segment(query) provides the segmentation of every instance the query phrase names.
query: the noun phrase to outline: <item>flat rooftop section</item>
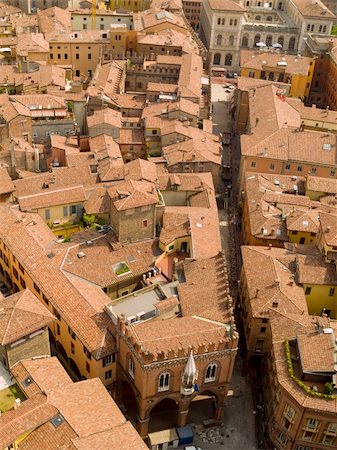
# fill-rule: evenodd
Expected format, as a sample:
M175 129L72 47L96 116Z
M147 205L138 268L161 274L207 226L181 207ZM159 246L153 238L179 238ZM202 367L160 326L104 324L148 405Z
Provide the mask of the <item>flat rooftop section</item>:
M144 288L119 298L111 302L106 305L106 310L115 324L118 316L124 314L126 319L132 322L146 320L157 315L155 304L168 298L173 296L177 296L177 291L176 287L179 283L177 281L165 284L155 284Z

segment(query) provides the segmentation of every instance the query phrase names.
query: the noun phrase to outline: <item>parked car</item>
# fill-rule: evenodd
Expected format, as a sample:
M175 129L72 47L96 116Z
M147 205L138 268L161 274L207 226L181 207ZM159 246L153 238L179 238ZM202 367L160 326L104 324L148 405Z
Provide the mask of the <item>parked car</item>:
M191 446L186 446L185 445L184 450L203 450L199 447L197 447L193 445L189 445Z

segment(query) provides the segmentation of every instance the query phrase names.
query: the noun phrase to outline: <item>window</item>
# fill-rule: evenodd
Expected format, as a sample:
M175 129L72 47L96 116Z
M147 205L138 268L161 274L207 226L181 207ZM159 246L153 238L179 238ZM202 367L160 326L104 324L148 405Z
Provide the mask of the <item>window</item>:
M79 58L79 54L76 54L75 58L76 56L76 60L77 60L81 59Z
M270 165L270 170L275 170L275 165L276 164L272 163Z
M71 340L71 353L74 354L75 354L75 347L73 342Z
M333 287L334 288L330 288L329 292L329 296L334 296L335 292L335 288Z
M283 46L284 42L284 37L282 36L281 35L278 39L278 43Z
M169 390L170 374L167 372L165 372L160 375L158 383L158 392L166 391Z
M242 47L248 47L248 36L246 33L244 36L243 34L242 43Z
M225 19L223 17L222 22L223 27L225 24Z
M134 378L135 369L134 362L132 358L129 358L129 365L128 370L131 377Z
M47 209L45 211L45 218L46 220L50 220L50 211L51 210Z
M249 78L255 78L255 72L253 71L249 71Z
M24 279L20 276L20 283L24 290L26 287L26 283Z
M76 340L76 336L75 334L69 326L68 327L68 332L73 340Z
M330 176L333 177L335 177L336 173L336 171L335 170L331 170L330 172Z
M48 300L44 294L42 294L43 301L47 304L45 305L49 305L49 301Z
M309 418L307 419L306 428L315 429L317 429L319 425L319 421L315 419L311 418Z
M227 66L231 66L232 64L232 56L231 54L227 54L225 58L225 65Z
M268 319L267 318L263 318L262 321L262 323L268 323Z
M93 59L90 57L92 56L90 52L88 55L88 60L89 60Z
M61 317L58 311L54 308L53 307L53 312L57 319L60 320L61 320Z
M260 353L262 352L263 348L264 340L257 340L256 343L255 348L255 352Z
M311 170L311 174L316 174L317 168L316 167L312 167Z
M286 446L286 445L288 441L288 440L285 435L281 432L279 432L277 436L277 440L284 446Z
M20 279L18 277L18 272L14 266L13 269L13 274L16 279Z
M63 208L63 217L67 217L68 215L68 208L69 207L65 206Z
M303 169L301 165L300 164L297 168L298 173L299 172L302 172L302 168Z
M215 53L213 59L213 65L220 65L221 57L222 56L218 53Z
M260 329L260 333L265 333L266 331L266 327L261 327Z
M233 19L230 19L230 26L234 25L233 24Z
M85 346L83 346L83 350L88 359L91 360L92 357L91 356L90 352L88 350Z
M152 135L157 135L157 130L152 130Z
M290 164L286 164L285 169L286 170L290 170L291 169L291 165Z
M310 295L311 293L312 288L308 286L307 286L305 290L305 295Z
M291 37L289 41L289 44L288 49L290 50L294 50L295 46L296 39L295 37Z
M40 294L40 292L41 292L39 287L37 286L35 282L34 283L34 288L37 293Z
M216 363L210 363L207 368L206 370L205 377L205 383L215 381L216 377L216 373L217 367Z
M90 365L87 361L86 363L86 370L89 374L90 372Z
M75 76L80 76L80 70L76 70L75 72Z
M310 24L308 24L307 27L307 31L310 31Z
M53 59L53 54L50 54L50 59Z
M297 235L298 233L298 231L294 230L296 231L292 231L293 236L294 235Z
M143 228L147 228L148 226L148 220L146 219L142 221L142 224Z
M221 19L219 17L217 22L219 26L221 23Z
M60 335L60 325L58 324L56 324L56 334L59 335Z
M256 163L257 162L253 161L251 163L251 168L255 168L256 167Z
M70 213L71 215L75 215L76 213L76 205L71 205L70 208Z
M109 355L107 355L107 356L103 358L103 367L105 367L111 364L115 361L115 355L113 354Z
M108 380L112 378L112 370L109 370L105 372L105 380Z
M222 35L218 35L216 39L216 45L221 46L222 44Z
M229 38L229 46L233 46L234 44L234 37L232 34Z

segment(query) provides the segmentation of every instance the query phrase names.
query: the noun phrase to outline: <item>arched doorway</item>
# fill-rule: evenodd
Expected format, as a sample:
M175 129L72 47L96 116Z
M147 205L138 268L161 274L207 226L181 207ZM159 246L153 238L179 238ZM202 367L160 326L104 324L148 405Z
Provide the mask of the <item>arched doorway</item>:
M195 397L192 400L189 407L189 411L187 417L187 423L197 423L195 424L201 423L205 420L214 418L216 410L217 404L217 397L213 392L209 391L204 392L200 393Z
M69 358L69 364L72 371L78 380L81 380L81 374L79 369L77 365L73 359Z
M126 410L127 416L127 418L136 424L138 419L138 405L136 397L134 392L131 386L128 382L124 381L122 384L121 389L121 399L124 406Z
M176 427L178 422L178 414L179 408L178 403L174 400L169 398L165 398L157 403L151 410L149 416L150 417L149 424L148 432L154 432L165 429L172 428Z

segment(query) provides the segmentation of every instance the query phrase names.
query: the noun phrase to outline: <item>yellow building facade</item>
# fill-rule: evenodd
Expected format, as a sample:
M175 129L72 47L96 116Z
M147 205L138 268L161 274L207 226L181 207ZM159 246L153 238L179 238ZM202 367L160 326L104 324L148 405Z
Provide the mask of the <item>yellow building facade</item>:
M312 60L307 73L287 72L287 66L279 65L262 65L259 69L247 66L241 68L241 76L246 77L285 83L290 84L290 90L289 94L291 97L308 98L314 73L315 62L312 58Z
M115 354L107 355L106 357L96 360L63 318L61 314L52 304L32 278L28 267L24 267L2 240L0 240L0 272L8 283L12 283L15 291L17 291L28 288L49 310L53 314L55 315L56 319L50 327L50 331L55 343L58 356L76 378L82 379L99 377L105 386L109 386L116 378L116 373Z

